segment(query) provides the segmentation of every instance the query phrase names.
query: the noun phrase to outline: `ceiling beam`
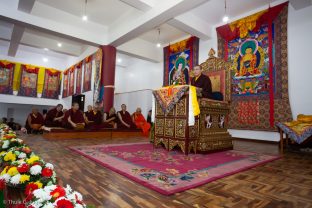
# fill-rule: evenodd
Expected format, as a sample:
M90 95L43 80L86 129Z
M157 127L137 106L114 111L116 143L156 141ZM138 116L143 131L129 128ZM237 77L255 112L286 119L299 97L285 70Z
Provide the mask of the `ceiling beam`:
M117 24L115 24L109 28L109 35L108 43L116 47L125 43L156 27L157 27L171 19L210 0L167 0L158 3L151 9L145 13L139 16L135 15L132 17L126 16L120 19Z
M154 6L153 2L146 0L119 0L121 1L128 5L137 9L141 11L144 11L145 12L149 10Z
M25 31L25 27L21 26L15 24L13 27L11 38L11 39L8 51L8 56L15 57L16 53L24 32Z
M295 10L303 9L304 8L312 5L312 1L310 0L289 0L291 5L293 6Z
M32 10L35 2L35 0L19 0L18 6L18 10L28 13L31 13Z
M168 21L167 23L172 26L178 29L194 36L196 36L203 40L208 40L211 36L211 26L201 19L193 14L189 12L188 13L178 16Z
M131 40L117 47L118 52L128 55L145 60L157 63L162 61L162 48L157 48L154 43L153 45L152 43L139 38L138 38Z
M14 24L13 27L12 32L11 39L8 51L8 56L15 57L16 53L17 53L18 47L23 36L25 29L25 27L20 25ZM36 0L19 0L18 5L18 10L28 13L31 13L31 11L34 5L35 1Z

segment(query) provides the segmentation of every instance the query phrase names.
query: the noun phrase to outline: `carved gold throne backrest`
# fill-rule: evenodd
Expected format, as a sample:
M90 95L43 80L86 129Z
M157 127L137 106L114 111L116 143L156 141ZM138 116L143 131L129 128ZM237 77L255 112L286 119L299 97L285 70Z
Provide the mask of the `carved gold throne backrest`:
M212 87L212 91L215 92L221 92L223 95L223 101L228 102L230 102L231 98L231 88L230 69L231 65L230 63L225 61L221 58L215 57L215 51L211 48L208 54L209 55L208 59L204 62L200 64L202 68L203 72L203 74L207 75L211 79Z

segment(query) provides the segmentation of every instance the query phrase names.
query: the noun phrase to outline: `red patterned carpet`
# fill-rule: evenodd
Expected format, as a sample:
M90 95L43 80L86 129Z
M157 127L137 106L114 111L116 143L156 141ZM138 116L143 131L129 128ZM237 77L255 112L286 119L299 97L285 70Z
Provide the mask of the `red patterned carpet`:
M207 183L248 169L259 165L281 158L278 156L261 154L257 153L233 150L207 154L192 154L185 156L181 151L171 151L169 152L162 148L153 148L153 145L148 143L129 143L125 144L102 145L84 146L80 146L68 147L72 150L106 167L135 181L140 184L165 195L169 195L199 186Z

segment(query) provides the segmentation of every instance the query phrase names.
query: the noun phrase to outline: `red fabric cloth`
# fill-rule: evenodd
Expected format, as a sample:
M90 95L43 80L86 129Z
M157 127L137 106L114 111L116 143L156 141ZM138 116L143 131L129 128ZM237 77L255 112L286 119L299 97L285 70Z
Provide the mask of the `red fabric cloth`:
M135 124L137 128L142 129L143 134L144 136L148 136L150 128L151 128L151 125L147 122L142 114L134 113L133 116Z
M120 111L119 110L118 115L119 113L123 121L129 125L130 125L130 128L136 128L136 126L133 122L131 116L128 111L122 112L124 111ZM123 124L118 117L118 128L127 128L125 129L129 128Z
M50 110L49 110L46 115L45 122L44 122L46 126L56 127L60 127L62 124L62 122L60 121L54 121L54 118L57 118L63 116L64 113L62 111L58 111L56 110L58 109L54 108Z
M274 20L285 6L288 6L288 2L286 2L279 5L272 7L269 8L267 12L262 15L257 21L256 23L256 27L253 30L254 32L259 30L260 26L265 23L268 24ZM230 41L240 36L239 31L237 28L233 31L231 29L229 25L230 24L227 24L216 28L218 34L226 41Z

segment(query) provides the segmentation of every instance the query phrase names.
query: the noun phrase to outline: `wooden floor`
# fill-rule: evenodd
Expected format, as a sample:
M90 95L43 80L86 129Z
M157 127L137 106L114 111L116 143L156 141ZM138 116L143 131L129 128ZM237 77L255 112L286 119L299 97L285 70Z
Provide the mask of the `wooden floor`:
M312 153L297 153L285 152L284 158L207 184L187 191L170 196L164 196L156 192L142 186L77 154L70 151L65 147L76 145L91 145L105 143L119 143L143 141L145 139L140 138L124 139L105 139L47 140L43 139L41 135L32 135L24 138L27 144L45 160L55 165L55 168L60 180L61 184L70 184L72 188L82 193L86 203L99 207L120 207L124 208L131 207L147 207L155 208L168 207L172 208L195 207L205 207L214 208L218 207L239 208L248 207L285 208L292 207L305 208L312 207ZM240 141L234 141L234 149L246 150L264 153L278 154L278 149L277 144L268 144Z

